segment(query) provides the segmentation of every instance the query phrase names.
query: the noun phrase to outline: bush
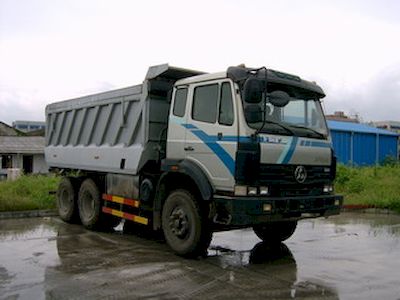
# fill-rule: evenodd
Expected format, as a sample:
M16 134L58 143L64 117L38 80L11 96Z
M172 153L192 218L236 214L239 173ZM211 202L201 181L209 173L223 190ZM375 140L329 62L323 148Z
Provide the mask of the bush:
M59 178L54 176L32 175L23 175L15 181L4 181L0 182L0 211L17 211L22 210L45 209L51 209L55 208L55 196L48 193L57 189Z
M344 204L364 204L373 205L380 208L387 208L399 211L400 213L400 166L398 162L383 166L369 167L349 167L342 165L338 165L336 183L336 192L345 196Z
M382 163L383 166L387 166L394 167L399 166L399 160L392 156L386 156Z

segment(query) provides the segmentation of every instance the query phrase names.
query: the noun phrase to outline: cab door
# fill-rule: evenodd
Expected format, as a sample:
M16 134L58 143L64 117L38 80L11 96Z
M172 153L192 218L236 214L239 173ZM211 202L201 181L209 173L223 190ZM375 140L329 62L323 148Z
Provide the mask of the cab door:
M190 104L188 108L184 151L187 159L197 164L207 174L213 185L217 190L232 191L234 186L235 159L238 137L237 116L232 83L228 80L210 81L206 83L200 83L191 85L189 92Z
M184 150L186 141L185 140L186 132L187 130L185 125L186 123L187 115L188 107L187 109L188 87L186 86L179 86L175 88L174 93L173 101L170 113L169 120L167 139L167 158L174 160L180 160L185 159L186 155Z

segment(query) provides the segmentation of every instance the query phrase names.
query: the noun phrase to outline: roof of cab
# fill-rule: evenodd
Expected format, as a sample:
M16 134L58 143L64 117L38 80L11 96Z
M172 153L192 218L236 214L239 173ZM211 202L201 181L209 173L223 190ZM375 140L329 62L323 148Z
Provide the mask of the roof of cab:
M227 72L225 71L226 72L211 73L194 76L185 78L177 81L176 84L177 85L184 85L198 82L214 80L220 79L227 78Z

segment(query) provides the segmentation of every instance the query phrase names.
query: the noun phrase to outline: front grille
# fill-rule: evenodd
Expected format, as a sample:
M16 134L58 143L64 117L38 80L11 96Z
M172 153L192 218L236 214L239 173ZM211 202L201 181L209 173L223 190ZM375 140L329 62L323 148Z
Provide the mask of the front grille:
M307 178L303 183L299 184L296 180L294 175L297 165L266 164L260 164L259 176L258 178L259 184L268 184L289 185L293 184L306 186L311 184L326 183L333 180L332 176L330 171L326 172L325 169L329 167L319 166L304 166L306 170L307 174Z
M322 194L323 192L323 185L305 185L294 184L290 185L272 185L270 189L270 196L275 197L291 197L312 196L318 196Z

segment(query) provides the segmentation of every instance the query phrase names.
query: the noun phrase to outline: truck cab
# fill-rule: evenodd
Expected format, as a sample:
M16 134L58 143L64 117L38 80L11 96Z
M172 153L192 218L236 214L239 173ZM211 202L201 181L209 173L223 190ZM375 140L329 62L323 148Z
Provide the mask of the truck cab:
M317 84L303 80L300 77L264 68L256 69L241 67L231 67L225 72L194 76L180 80L175 83L169 117L166 158L163 163L166 170L175 167L176 172L186 168L198 182L205 182L203 189L208 191L202 192L212 201L213 221L214 225L237 227L253 226L257 235L263 239L274 238L283 240L293 233L299 218L327 216L339 213L342 197L334 194L333 183L336 171L336 160L320 101L326 95Z

